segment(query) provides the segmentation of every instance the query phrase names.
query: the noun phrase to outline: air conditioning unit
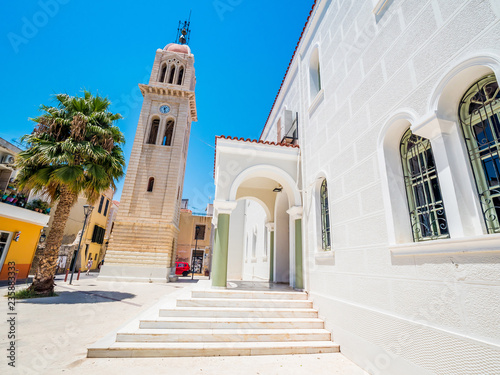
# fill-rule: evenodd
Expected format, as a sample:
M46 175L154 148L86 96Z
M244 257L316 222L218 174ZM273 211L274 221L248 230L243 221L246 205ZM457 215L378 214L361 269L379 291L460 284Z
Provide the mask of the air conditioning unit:
M5 155L7 156L4 156L2 160L2 164L14 164L15 159L14 156L10 155Z

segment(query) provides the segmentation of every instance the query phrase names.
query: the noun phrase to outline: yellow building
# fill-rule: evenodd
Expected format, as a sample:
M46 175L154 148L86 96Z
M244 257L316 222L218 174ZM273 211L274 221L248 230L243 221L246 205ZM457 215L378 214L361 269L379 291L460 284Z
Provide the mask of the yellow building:
M89 259L92 258L93 262L91 269L93 270L97 268L100 261L103 259L105 250L104 242L106 229L110 223L107 222L111 212L112 200L114 192L110 189L103 193L93 206L93 209L88 219L81 243L79 259L76 265L76 270L81 269L86 271L86 266ZM58 273L63 273L67 268L71 269L77 251L80 235L85 217L83 207L88 204L86 198L80 196L75 204L72 208L65 229L62 244L59 254L58 265ZM45 229L45 235L49 234L56 208L53 207L47 229ZM38 259L33 262L32 274L35 270Z
M35 252L43 227L46 226L49 220L49 216L9 204L4 203L0 203L0 280L7 280L9 276L9 265L13 266L18 279L22 279L27 278Z
M80 249L80 264L82 270L86 270L88 261L92 259L92 270L97 269L100 261L104 258L105 248L105 235L111 210L112 205L113 191L109 190L102 194L95 204L87 224Z
M189 263L194 272L200 274L207 274L210 269L211 241L211 233L212 229L211 216L205 216L193 215L191 210L182 207L180 217L178 243L177 247L176 260ZM187 201L183 199L183 204Z

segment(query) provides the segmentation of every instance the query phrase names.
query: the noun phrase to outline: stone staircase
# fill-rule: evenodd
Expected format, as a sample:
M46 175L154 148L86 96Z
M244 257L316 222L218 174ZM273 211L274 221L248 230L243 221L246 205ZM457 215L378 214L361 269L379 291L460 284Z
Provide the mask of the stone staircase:
M318 318L318 313L312 306L312 302L307 300L307 294L302 292L219 290L193 290L190 298L178 298L174 307L156 309L156 313L140 318L137 324L118 331L115 340L106 345L96 345L88 348L88 357L145 357L220 356L290 354L309 354L339 352L339 346L331 341L331 333L324 329L324 322Z

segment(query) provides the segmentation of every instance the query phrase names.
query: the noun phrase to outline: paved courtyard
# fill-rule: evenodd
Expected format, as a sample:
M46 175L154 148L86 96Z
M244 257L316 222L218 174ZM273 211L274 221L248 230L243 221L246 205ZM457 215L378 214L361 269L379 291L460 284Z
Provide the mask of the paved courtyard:
M175 283L164 284L120 283L97 281L97 274L86 275L82 274L79 280L70 285L58 277L56 289L58 297L18 301L16 305L16 333L17 337L15 369L7 365L8 360L4 354L0 358L0 374L7 374L132 374L143 373L154 374L167 373L190 374L318 374L364 375L365 373L340 353L284 356L168 358L112 359L86 359L86 348L104 336L124 325L140 313L160 302L165 302L174 297L180 289L192 288L197 281L189 278L183 278ZM0 287L2 299L0 310L2 318L0 342L3 354L7 351L8 337L6 287Z

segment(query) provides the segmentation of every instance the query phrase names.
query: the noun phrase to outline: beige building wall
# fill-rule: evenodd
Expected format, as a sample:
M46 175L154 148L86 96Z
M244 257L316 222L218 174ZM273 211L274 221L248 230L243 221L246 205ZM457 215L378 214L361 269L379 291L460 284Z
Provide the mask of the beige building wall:
M178 244L177 248L176 261L188 262L192 268L193 262L192 256L195 249L196 249L199 255L203 251L203 258L201 270L203 275L204 273L210 270L210 258L212 246L211 240L212 238L212 216L203 216L193 215L191 211L183 208L180 215L180 222L179 226L180 230L178 238ZM196 226L203 227L198 237L198 241L196 241Z

